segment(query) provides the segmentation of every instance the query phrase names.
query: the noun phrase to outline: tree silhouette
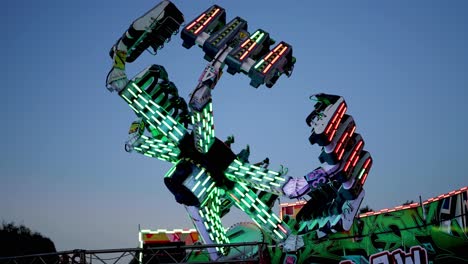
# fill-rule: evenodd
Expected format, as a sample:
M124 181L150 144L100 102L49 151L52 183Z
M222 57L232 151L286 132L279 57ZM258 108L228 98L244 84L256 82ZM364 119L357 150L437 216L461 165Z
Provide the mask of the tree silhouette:
M54 244L49 238L43 236L37 232L32 232L30 229L23 225L17 226L13 222L7 223L3 222L0 228L0 257L18 256L35 254L46 253L53 253L57 251ZM52 263L56 262L55 257L49 257L46 262L48 263ZM29 263L31 259L21 259L16 262L19 263Z
M409 205L415 202L412 200L407 200L406 202L401 205Z
M363 214L369 212L373 212L373 209L372 209L367 205L363 207L361 209L360 207L359 214Z

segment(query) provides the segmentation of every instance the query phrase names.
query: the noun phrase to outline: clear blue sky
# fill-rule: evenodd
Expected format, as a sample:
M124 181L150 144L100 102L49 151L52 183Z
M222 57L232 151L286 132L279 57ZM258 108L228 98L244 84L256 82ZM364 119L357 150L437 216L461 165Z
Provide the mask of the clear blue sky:
M364 203L375 209L396 206L408 200L426 199L467 185L468 133L466 110L468 95L468 3L464 1L216 1L228 11L228 20L238 15L247 20L251 30L261 28L269 32L274 39L292 44L297 61L292 78L282 77L272 89L250 87L246 76L224 74L213 94L216 134L222 139L233 133L236 137L235 151L251 144L251 162L270 157L272 170L284 163L292 176L302 176L318 166L319 148L308 143L309 129L304 120L313 108L308 95L321 92L343 95L365 141L365 148L374 156L374 165L365 186L366 194ZM137 246L137 225L147 228L191 228L184 208L176 203L162 179L170 164L124 151L123 144L134 115L121 98L105 90L105 77L111 65L108 50L134 20L155 5L158 1L34 1L18 0L5 2L1 10L2 38L1 42L2 116L0 167L0 219L23 224L50 237L59 250L78 248L93 249ZM152 63L164 65L183 96L187 99L205 65L201 50L195 47L188 51L182 47L180 37L176 36L155 58L146 52L136 63L127 65L130 77ZM215 1L174 1L189 22ZM246 219L240 211L234 210L225 225Z

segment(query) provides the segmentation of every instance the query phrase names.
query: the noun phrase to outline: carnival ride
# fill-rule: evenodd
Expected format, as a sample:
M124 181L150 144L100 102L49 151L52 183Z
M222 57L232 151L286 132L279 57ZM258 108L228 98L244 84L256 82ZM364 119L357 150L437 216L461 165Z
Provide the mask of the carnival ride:
M281 75L291 76L296 61L291 44L282 41L270 49L275 42L266 31L259 29L249 33L247 20L237 17L226 23L226 12L222 7L214 5L184 27L180 34L185 48L199 46L205 54L204 58L209 62L190 96L188 107L162 65L151 65L129 81L125 72L125 65L136 60L144 50L151 48L156 52L177 33L185 18L171 1L163 1L134 22L111 49L110 54L114 63L106 79L107 88L118 93L137 115L138 119L131 125L125 149L173 163L173 167L166 174L164 182L179 204L184 205L204 243L209 244L225 244L231 241L221 221L231 206L236 206L246 213L263 231L287 251L294 251L304 246L303 235L312 233L319 237L350 229L364 195L363 187L372 164L372 159L369 153L363 149L364 142L361 136L355 132L356 126L352 116L348 115L346 102L340 95L318 94L310 97L317 103L305 122L312 128L310 143L319 145L322 149L319 159L322 165L303 177L292 177L287 175L287 169L282 167L277 171L268 169L268 159L256 164L248 163L249 151L248 147L236 155L230 147L235 138L229 137L225 142L215 137L213 114L212 92L219 80L226 65L229 74L244 73L251 79L250 85L256 88L263 84L271 89ZM297 216L297 223L293 226L288 225L271 210L278 196L306 199L306 203ZM219 247L209 250L211 261L230 256L227 248Z

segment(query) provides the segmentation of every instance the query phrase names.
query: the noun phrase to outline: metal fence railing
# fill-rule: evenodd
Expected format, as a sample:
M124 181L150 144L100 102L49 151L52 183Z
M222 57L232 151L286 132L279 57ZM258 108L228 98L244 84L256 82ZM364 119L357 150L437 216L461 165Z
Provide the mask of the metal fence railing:
M29 255L8 257L0 257L0 264L90 264L94 263L105 264L124 264L180 263L247 263L267 263L262 257L267 247L266 243L248 242L246 243L218 244L204 245L170 245L142 248L128 248L116 249L94 250L74 250L40 254ZM214 261L210 260L208 252L208 248L221 248L219 247L227 248L230 253L228 256L235 255L235 258L222 257Z

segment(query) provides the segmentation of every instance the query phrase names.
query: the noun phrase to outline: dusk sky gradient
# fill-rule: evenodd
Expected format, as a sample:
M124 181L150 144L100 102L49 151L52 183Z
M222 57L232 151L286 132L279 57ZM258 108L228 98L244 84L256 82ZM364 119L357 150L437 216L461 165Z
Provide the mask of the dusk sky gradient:
M310 131L304 120L314 107L308 96L320 92L343 95L348 104L348 111L354 118L368 150L374 158L374 165L364 187L366 194L363 204L375 209L397 206L408 200L426 199L468 185L466 166L468 162L468 129L466 111L468 95L468 1L280 1L276 0L246 1L205 1L173 0L189 22L214 3L226 8L228 20L240 16L248 21L249 30L264 29L278 42L283 40L292 45L297 62L291 79L283 75L272 89L250 87L247 76L224 74L213 93L216 136L223 139L232 134L237 138L233 148L236 153L249 144L251 148L251 163L270 157L270 169L278 169L281 164L289 168L289 175L300 177L318 167L319 147L308 143ZM170 163L123 151L129 125L136 117L123 100L105 88L105 79L112 63L108 51L133 21L155 5L159 1L109 1L17 0L4 2L0 17L3 31L0 45L4 62L1 66L3 102L0 106L2 117L0 164L0 220L23 224L53 239L58 250L136 247L138 242L138 224L147 229L192 227L183 206L177 203L163 183L163 176L170 167ZM185 99L194 88L206 64L200 48L185 49L178 34L155 57L146 52L135 62L126 66L130 77L152 64L163 65ZM240 210L234 209L224 223L227 227L246 218Z

